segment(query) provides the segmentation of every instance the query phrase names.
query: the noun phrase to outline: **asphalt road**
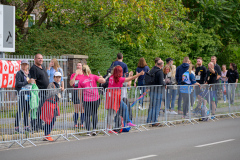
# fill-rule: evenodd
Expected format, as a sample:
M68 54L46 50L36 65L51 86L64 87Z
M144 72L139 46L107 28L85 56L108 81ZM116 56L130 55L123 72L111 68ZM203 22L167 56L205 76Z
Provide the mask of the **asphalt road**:
M97 137L85 139L79 141L61 142L62 143L56 142L51 143L46 141L46 144L40 146L22 149L13 149L0 151L0 160L77 160L112 160L110 159L119 160L138 160L142 159L151 160L160 160L158 159L167 160L240 160L240 118L235 119L221 119L215 122L205 122L193 125L179 125L175 127L165 127L153 129L147 131L130 133L126 134L106 136L102 137Z

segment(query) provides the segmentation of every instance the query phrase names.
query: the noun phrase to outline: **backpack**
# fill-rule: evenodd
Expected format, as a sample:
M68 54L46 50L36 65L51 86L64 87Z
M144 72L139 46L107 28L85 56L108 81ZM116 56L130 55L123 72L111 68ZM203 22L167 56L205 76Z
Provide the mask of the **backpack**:
M145 73L144 79L145 85L154 85L155 81L155 74L159 71L161 70L158 70L152 73L151 71L153 70L150 71Z
M110 74L111 74L111 72L114 67L114 61L109 68L108 70L107 68L107 75L106 73L105 77Z
M38 92L39 94L38 88L36 84L33 84L32 87L32 91L30 91L30 96L31 94L30 98L30 102L29 105L30 103L31 113L31 118L33 119L37 119L37 110L39 105L39 101Z

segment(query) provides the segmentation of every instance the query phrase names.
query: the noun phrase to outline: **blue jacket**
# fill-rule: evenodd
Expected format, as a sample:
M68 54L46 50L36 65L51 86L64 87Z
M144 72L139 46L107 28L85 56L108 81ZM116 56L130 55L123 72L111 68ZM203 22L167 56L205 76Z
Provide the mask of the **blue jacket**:
M185 73L189 68L189 64L187 63L183 63L183 64L177 67L176 72L176 76L175 77L178 84L179 85L181 85L182 77L183 73Z

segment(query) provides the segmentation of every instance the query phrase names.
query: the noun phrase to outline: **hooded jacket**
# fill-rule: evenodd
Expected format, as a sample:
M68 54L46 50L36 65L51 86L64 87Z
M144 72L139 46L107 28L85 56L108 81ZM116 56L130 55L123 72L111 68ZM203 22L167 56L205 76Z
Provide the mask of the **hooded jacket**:
M182 78L183 73L185 73L189 68L189 64L187 63L183 63L183 64L177 67L176 72L176 77L175 75L176 79L176 80L179 86L180 84L181 86Z

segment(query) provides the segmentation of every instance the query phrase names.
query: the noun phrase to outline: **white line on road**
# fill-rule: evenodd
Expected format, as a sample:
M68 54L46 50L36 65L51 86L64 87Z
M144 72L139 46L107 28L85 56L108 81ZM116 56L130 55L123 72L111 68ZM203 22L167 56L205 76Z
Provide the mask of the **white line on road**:
M139 158L128 159L131 160L139 160L153 157L158 156L156 155L147 155L149 156L137 157Z
M226 140L212 143L202 145L196 146L194 147L203 147L213 145L227 142L234 141L236 139L228 139L230 140Z

